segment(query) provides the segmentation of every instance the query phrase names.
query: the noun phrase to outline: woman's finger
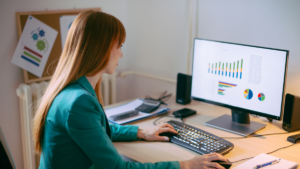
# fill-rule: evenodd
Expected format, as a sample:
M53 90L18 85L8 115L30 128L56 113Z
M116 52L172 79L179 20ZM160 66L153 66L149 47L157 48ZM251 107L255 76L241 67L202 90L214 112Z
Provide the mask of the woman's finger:
M210 167L218 169L226 169L224 167L219 164L215 162L209 162L211 163L207 163L207 167Z
M163 123L160 127L168 127L174 129L173 126L167 123Z
M214 152L215 153L205 154L205 156L209 156L207 157L218 155L218 153Z
M169 137L165 136L157 136L156 139L158 141L169 141Z
M212 153L214 154L208 157L208 161L210 161L210 162L215 160L226 161L227 163L228 160L223 156L217 153Z
M175 134L178 134L176 133L178 132L173 129L169 128L165 127L167 128L162 128L158 129L158 132L161 133L167 132L171 132Z

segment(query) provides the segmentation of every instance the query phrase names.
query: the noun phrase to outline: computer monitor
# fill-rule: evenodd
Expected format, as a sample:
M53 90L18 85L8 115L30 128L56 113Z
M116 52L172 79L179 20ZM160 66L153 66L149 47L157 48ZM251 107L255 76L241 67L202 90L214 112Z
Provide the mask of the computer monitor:
M191 95L192 99L210 103L231 109L232 116L226 115L221 116L205 123L206 125L224 130L241 135L246 136L253 133L258 130L264 128L265 124L259 123L254 121L250 121L249 113L265 117L272 119L281 120L282 116L285 84L288 56L289 51L285 50L254 46L225 42L195 38L194 42L193 67L192 72L192 84Z

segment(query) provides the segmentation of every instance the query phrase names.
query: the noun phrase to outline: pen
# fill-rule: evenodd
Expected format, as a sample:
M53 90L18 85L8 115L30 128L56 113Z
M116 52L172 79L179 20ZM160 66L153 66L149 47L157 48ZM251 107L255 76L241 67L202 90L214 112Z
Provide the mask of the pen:
M261 164L254 167L253 169L257 169L267 166L279 163L279 161L282 159L277 159L275 160Z

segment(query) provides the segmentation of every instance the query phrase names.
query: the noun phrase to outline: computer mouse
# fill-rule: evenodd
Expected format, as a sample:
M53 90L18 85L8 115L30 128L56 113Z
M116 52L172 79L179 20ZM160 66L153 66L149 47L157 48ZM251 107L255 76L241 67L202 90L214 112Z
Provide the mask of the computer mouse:
M176 134L172 132L165 132L158 134L161 136L165 136L169 137L177 135L178 134Z
M211 162L215 162L222 166L226 169L229 169L232 165L233 164L229 161L227 162L218 160L214 160Z
M298 135L293 135L288 137L287 139L289 142L296 143L299 141L300 141L300 134L296 134Z

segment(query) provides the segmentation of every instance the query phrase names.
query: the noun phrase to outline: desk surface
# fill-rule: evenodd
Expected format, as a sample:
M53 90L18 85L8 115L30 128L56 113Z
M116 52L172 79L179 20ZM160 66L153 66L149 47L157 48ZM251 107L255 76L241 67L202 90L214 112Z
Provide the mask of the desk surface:
M141 162L177 161L192 159L197 153L185 148L169 142L157 142L135 141L133 142L114 142L114 145L120 153L131 158ZM224 156L231 161L235 161L246 158L255 156L261 153L267 153L292 144L291 142L286 141L288 136L298 134L300 133L300 131L290 133L248 138L236 139L226 139L234 144L234 149ZM197 114L184 119L185 123L196 127L221 137L243 137L238 135L203 125L205 122L225 114L231 115L231 110L226 108L206 103L193 100L189 105L180 105L175 102L175 98L173 95L167 102L171 111L169 115L174 111L183 108L188 108L196 110ZM270 155L280 158L300 163L300 143L292 146L275 152ZM266 128L260 130L255 134L285 133L281 126L283 122L274 120L271 124L267 119L262 117L256 117L250 116L251 120L267 124ZM154 127L153 122L159 117L157 116L130 123L130 125L136 125L142 128ZM162 123L169 120L174 120L174 118L169 117L165 117L156 122L158 123ZM122 102L108 106L104 108L109 108L123 104L126 102ZM234 163L233 167L245 162L246 160L238 163Z

